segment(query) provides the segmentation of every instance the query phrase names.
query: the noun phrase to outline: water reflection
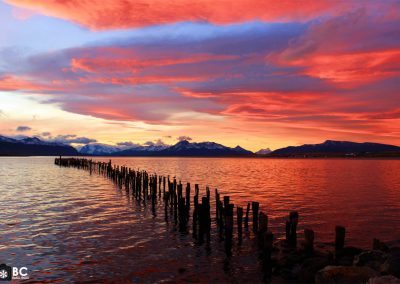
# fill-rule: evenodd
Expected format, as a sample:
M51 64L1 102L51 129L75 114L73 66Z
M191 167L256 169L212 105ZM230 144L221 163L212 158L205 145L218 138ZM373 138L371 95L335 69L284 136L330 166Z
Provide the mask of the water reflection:
M179 233L170 214L166 223L165 207L162 203L156 205L155 210L126 196L126 192L115 187L107 179L78 170L55 167L52 158L0 158L0 187L2 215L0 226L0 258L9 265L26 265L31 271L31 279L37 281L61 282L114 280L121 281L147 282L176 280L187 281L244 281L250 279L261 280L260 266L251 237L244 232L242 248L234 245L233 258L226 258L223 244L216 233L211 236L210 246L196 244L189 235ZM373 236L388 241L398 240L400 233L393 228L400 228L400 177L397 173L400 165L399 160L288 160L157 158L114 158L113 163L143 169L160 174L175 176L183 182L200 183L203 193L206 185L218 188L222 195L230 195L233 203L245 207L248 201L259 201L262 210L268 213L274 233L283 233L283 223L289 211L296 210L300 213L299 230L309 226L316 230L316 241L332 241L336 223L346 226L350 243L369 247Z

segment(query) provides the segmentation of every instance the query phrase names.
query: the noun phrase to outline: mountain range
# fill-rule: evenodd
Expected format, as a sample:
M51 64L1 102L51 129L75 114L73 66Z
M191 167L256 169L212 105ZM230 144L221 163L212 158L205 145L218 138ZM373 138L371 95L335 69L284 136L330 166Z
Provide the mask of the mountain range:
M36 137L30 137L24 138L19 140L3 136L0 136L0 156L59 156L57 155L71 156L78 155L78 151L71 146L50 142L43 141Z
M19 139L9 138L11 137L0 136L0 156L74 156L78 155L91 156L202 156L211 157L238 156L285 157L316 157L339 156L400 156L400 147L392 145L366 142L367 143L360 143L345 141L338 141L328 140L319 144L306 144L299 146L290 146L272 151L268 148L262 149L254 153L239 146L232 148L213 142L202 142L198 143L185 140L179 142L174 145L134 145L126 146L110 145L98 143L93 143L85 145L78 150L71 146L55 142L44 141L36 137L26 137Z
M363 143L352 142L346 141L340 141L326 140L325 142L318 144L306 144L299 146L291 146L275 150L269 155L274 156L320 156L371 156L377 154L388 156L395 154L400 155L400 147L392 145L376 143L367 142Z
M212 142L191 143L185 140L179 142L176 144L171 146L167 145L134 146L126 149L121 149L120 147L101 144L91 144L81 147L80 154L85 155L110 156L249 156L254 154L252 152L244 149L239 146L232 148Z

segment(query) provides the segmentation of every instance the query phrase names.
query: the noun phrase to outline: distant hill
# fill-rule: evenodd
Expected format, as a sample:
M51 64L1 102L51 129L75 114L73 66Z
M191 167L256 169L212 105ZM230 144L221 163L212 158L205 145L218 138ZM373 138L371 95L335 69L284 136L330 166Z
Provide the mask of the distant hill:
M211 142L191 143L185 140L179 142L176 144L160 151L156 154L163 156L248 156L253 155L253 152L246 150L239 146L232 148L217 143Z
M383 154L400 153L400 147L392 145L383 144L377 143L369 143L371 142L360 143L345 141L340 141L326 140L325 142L318 144L305 144L301 146L291 146L275 150L270 154L273 156L285 156L308 155L353 155L357 156L365 154Z
M93 144L88 144L79 149L79 153L83 155L87 155L104 156L111 155L116 152L118 152L122 150L120 147L116 146L103 144L97 143L91 143Z
M253 155L252 152L244 149L239 146L232 148L212 142L191 143L185 140L186 141L181 141L176 144L171 146L169 145L133 146L127 149L122 150L115 146L109 145L90 144L81 148L80 154L85 155L123 156L246 156Z
M269 149L271 148L266 148L264 149L260 149L259 151L255 152L255 154L260 155L266 155L271 153L273 151Z
M68 156L79 155L76 149L70 146L56 143L47 142L43 141L38 138L34 137L31 138L29 137L19 140L8 137L0 136L0 156L60 156L58 155Z

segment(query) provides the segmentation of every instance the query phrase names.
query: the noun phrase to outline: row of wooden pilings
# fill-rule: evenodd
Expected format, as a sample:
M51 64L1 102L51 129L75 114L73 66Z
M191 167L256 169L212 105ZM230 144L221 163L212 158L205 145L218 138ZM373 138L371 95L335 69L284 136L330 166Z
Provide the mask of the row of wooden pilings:
M192 234L198 243L209 242L210 238L211 223L210 188L206 188L205 195L200 198L199 184L194 185L193 208L191 212L191 184L187 182L184 194L182 183L174 178L150 174L143 170L136 170L123 166L114 165L110 162L100 162L82 158L55 158L55 164L64 167L72 167L89 171L91 174L96 173L110 179L122 189L124 188L127 193L131 193L132 197L145 203L151 203L153 212L155 212L158 201L164 201L166 222L171 215L181 232L188 232L190 217L192 217ZM243 229L249 232L249 219L251 210L252 222L251 220L252 230L257 239L264 262L269 263L273 249L274 236L268 227L268 215L260 211L258 202L247 203L246 209L236 206L236 220L237 244L241 246L243 237ZM215 188L215 219L220 239L225 241L225 252L230 256L232 248L234 231L234 205L230 201L230 196L225 196L221 199L220 193ZM285 228L286 236L285 240L288 246L297 247L297 228L299 217L298 212L294 211L289 214ZM303 247L306 252L312 254L314 249L314 230L305 228ZM336 226L335 243L336 251L344 248L345 228L341 226Z

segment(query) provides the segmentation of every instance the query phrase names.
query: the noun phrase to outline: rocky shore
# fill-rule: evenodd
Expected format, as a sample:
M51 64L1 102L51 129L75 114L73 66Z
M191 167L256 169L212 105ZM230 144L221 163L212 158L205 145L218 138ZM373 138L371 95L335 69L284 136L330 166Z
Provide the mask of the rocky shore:
M266 277L266 281L274 283L355 283L382 284L386 283L395 284L400 284L400 247L389 247L381 241L374 239L371 250L363 250L359 248L347 246L335 251L334 244L315 244L315 248L311 251L307 249L303 242L298 248L289 245L285 240L276 242L271 256L271 263L266 266L271 268L267 273L271 277Z

